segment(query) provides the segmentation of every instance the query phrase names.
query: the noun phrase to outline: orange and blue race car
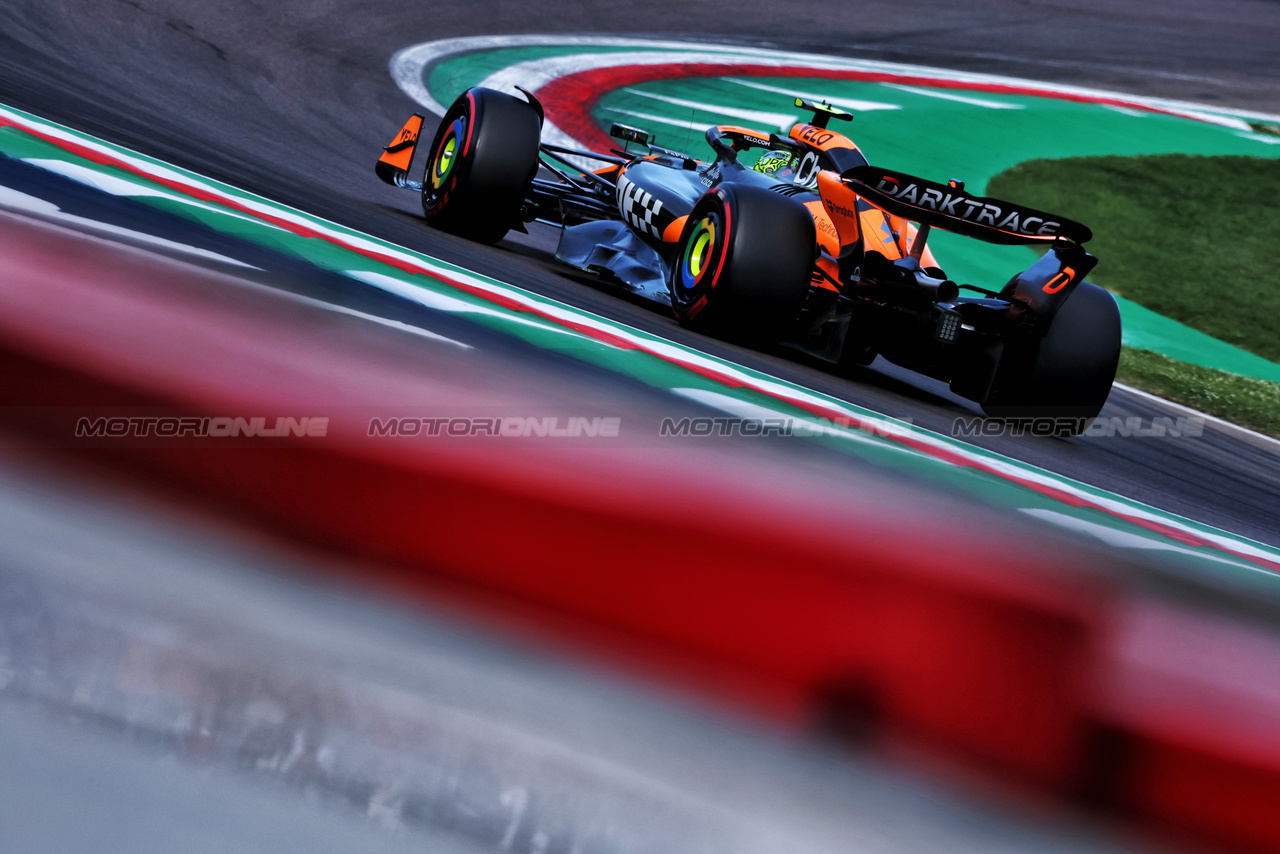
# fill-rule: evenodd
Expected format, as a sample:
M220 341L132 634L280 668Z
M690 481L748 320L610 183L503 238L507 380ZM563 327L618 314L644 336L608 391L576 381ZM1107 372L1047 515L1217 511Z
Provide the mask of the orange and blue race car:
M736 126L711 126L705 134L714 157L704 161L657 145L646 131L614 123L610 134L624 146L604 154L542 143L543 109L531 92L518 97L481 87L465 91L447 111L432 141L421 182L408 174L424 120L415 114L383 152L375 171L385 182L420 193L430 225L487 244L535 220L562 228L557 259L628 291L670 306L680 324L709 334L762 346L784 345L824 360L846 375L877 357L948 383L955 394L978 402L990 415L1052 419L1059 435L1081 433L1107 400L1120 354L1120 317L1114 298L1085 278L1097 261L1083 247L1092 233L1080 223L1017 204L969 194L961 181L936 182L871 165L855 143L829 126L852 115L825 104L797 98L795 105L813 114L784 136ZM992 243L1035 245L1046 251L1031 267L990 288L949 280L926 242L934 227Z

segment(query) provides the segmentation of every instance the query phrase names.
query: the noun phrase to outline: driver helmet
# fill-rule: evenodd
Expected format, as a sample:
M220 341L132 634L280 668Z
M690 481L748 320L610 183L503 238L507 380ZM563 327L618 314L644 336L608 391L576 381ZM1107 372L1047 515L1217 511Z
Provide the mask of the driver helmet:
M796 170L793 166L793 156L790 152L774 150L770 150L761 155L754 166L754 170L770 176L781 182L790 182L795 178Z

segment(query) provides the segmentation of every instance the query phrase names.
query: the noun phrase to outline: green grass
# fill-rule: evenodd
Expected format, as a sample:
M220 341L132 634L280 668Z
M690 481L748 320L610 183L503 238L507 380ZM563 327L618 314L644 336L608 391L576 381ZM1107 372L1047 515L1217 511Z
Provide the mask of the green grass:
M1182 362L1148 351L1123 348L1116 380L1243 426L1280 438L1280 384L1218 371Z
M1280 362L1280 185L1280 160L1237 156L1154 155L1134 157L1113 156L1028 161L996 175L988 185L988 194L1046 210L1086 223L1095 235L1088 248L1101 260L1090 279L1154 311L1272 361Z

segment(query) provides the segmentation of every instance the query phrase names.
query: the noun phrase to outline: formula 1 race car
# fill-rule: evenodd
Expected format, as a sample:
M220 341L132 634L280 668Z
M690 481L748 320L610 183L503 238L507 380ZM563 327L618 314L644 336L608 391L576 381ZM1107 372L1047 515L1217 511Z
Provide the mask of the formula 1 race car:
M715 158L708 162L659 146L642 130L614 123L610 134L625 146L607 155L541 143L542 107L529 91L518 97L477 87L460 95L442 119L428 153L423 181L410 180L409 170L424 120L415 114L383 153L375 171L385 182L421 193L425 217L434 227L489 244L535 220L562 228L557 259L629 291L670 306L681 324L706 333L760 345L782 344L831 363L842 374L871 363L876 356L948 383L954 393L977 402L991 416L1051 418L1059 435L1077 435L1100 412L1112 385L1120 352L1120 318L1114 298L1084 278L1097 261L1081 247L1092 233L1080 223L1008 202L971 195L959 180L938 183L870 165L857 145L827 126L852 115L825 104L795 99L814 118L791 128L788 137L725 124L705 131ZM991 289L950 281L926 244L932 227L993 243L1040 245L1043 257L1004 284Z

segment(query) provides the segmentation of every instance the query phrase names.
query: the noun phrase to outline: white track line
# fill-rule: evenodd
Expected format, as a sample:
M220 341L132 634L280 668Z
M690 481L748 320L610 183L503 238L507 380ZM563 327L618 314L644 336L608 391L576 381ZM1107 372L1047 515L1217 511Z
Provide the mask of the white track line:
M729 77L721 77L723 81L754 89L788 96L802 98L817 102L823 102L852 111L861 112L883 110L898 110L902 109L901 105L888 103L845 98L833 98L828 95L797 91L791 89L769 85L747 80Z
M605 107L605 111L619 114L646 121L669 125L683 129L692 134L697 135L697 125L689 120L677 120L666 116L629 110L621 108Z
M223 264L258 270L259 268L231 257L198 247L96 220L66 213L52 202L14 190L0 185L0 208L51 224L81 232L93 232L99 235L108 235L120 242L157 249L162 249Z
M710 104L662 95L632 88L624 88L623 91L629 94L655 100L672 105L729 117L755 123L762 123L766 125L779 128L785 132L799 119L796 115Z
M939 91L892 83L882 83L883 86L923 96L956 102L991 109L1025 109L1024 105L989 100L980 98L958 95Z
M22 162L49 171L112 195L123 197L157 197L261 225L261 220L236 211L213 205L174 192L164 191L81 165L59 160L39 158L23 158ZM266 222L269 227L278 227Z
M1218 426L1231 429L1245 434L1253 439L1274 445L1280 451L1280 440L1200 411L1188 406L1172 401L1116 381L1113 386L1146 399L1189 414L1202 418Z

